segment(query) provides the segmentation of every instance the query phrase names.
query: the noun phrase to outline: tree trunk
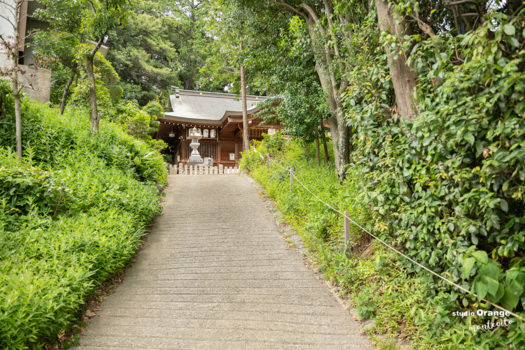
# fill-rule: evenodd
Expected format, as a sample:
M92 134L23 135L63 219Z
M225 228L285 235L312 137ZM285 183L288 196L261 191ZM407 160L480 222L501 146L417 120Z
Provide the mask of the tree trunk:
M330 24L327 25L320 20L314 8L305 2L302 2L296 7L282 0L276 1L275 2L285 9L297 15L301 16L305 19L311 41L311 46L315 62L315 68L317 73L330 110L331 117L327 119L329 125L332 138L332 145L334 153L334 161L337 174L340 181L344 179L349 157L349 134L344 117L344 113L340 99L340 95L346 88L348 82L344 78L338 78L336 65L342 71L341 66L343 63L340 58L336 35L331 31ZM331 7L331 2L325 1L326 6L325 11L328 17L332 16Z
M417 116L418 112L416 103L414 98L417 82L417 75L411 67L407 63L407 57L403 54L393 54L389 48L385 45L385 49L388 56L388 64L394 88L398 114L403 118L407 120L412 120ZM402 16L389 6L386 0L375 0L376 5L380 30L389 32L397 37L399 43L404 42L404 36L408 34L406 22Z
M22 125L21 106L20 91L18 81L18 77L14 77L12 82L14 103L15 117L15 127L16 149L16 153L19 160L22 158Z
M334 156L334 161L335 167L337 171L341 167L339 155L338 139L339 133L339 127L337 117L337 105L335 99L333 95L333 89L331 88L331 84L330 79L325 69L320 62L316 62L316 69L322 89L326 97L330 111L331 117L327 119L329 126L330 131L332 138L332 145ZM312 37L312 33L309 35Z
M329 58L322 59L330 55L328 47L321 43L315 28L317 24L311 20L306 21L308 27L313 49L316 60L316 71L318 75L322 89L326 97L330 111L331 116L328 121L332 138L332 144L334 155L334 162L338 178L340 181L344 180L346 168L349 156L349 149L345 146L348 142L348 132L340 129L346 129L343 111L338 89L336 85L335 76L331 70L331 62ZM321 47L323 52L319 52L319 47Z
M96 88L96 83L94 71L94 58L99 49L102 45L105 37L107 33L104 33L98 41L95 47L91 51L90 53L85 56L86 72L88 79L90 83L89 95L89 99L91 112L91 133L93 137L98 133L99 125L99 118L97 105Z
M96 85L94 71L94 56L88 55L86 58L86 71L88 79L90 83L89 92L89 100L91 112L91 133L93 137L98 133L99 125L99 119L97 106L96 91Z
M86 72L89 82L89 105L91 109L91 135L94 136L98 133L98 127L99 121L98 117L97 100L97 89L95 81L95 74L93 64L94 57L89 54L86 58Z
M346 178L346 174L347 166L349 162L350 154L350 146L349 137L350 135L348 126L346 124L344 117L344 112L341 105L338 103L339 106L337 111L338 117L338 129L339 133L337 139L339 151L338 155L339 159L339 166L336 170L339 181L342 182Z
M4 104L6 104L3 99L3 95L1 93L0 96L0 119L1 119L5 117L7 112L7 106Z
M328 152L328 147L325 135L323 130L323 140L322 138L323 144L324 156L325 164L328 165L330 161L329 150Z
M320 150L319 135L317 135L315 139L316 153L316 160L318 167L320 164Z
M241 65L240 71L241 79L241 91L242 109L243 131L243 150L245 151L249 149L249 129L247 111L246 88L245 74L245 70L244 65ZM242 44L241 49L242 51Z
M12 67L7 67L7 71L11 78L11 84L14 101L15 123L15 131L16 153L18 159L22 159L22 126L21 103L21 99L20 95L21 89L20 74L25 74L25 72L19 68L19 52L24 50L25 32L25 27L23 27L23 33L20 32L20 25L25 26L21 22L25 18L23 13L27 10L27 3L21 0L17 0L12 4L5 3L6 6L12 10L15 16L14 20L12 24L14 32L14 41L11 46L6 42L3 43L4 48L7 52L7 57L11 56L12 62Z
M325 132L323 123L323 119L320 119L321 135L321 139L323 144L324 156L325 164L329 164L329 156L328 149Z
M72 84L74 80L76 74L75 70L72 69L70 75L70 76L64 88L60 106L60 114L62 115L64 112L65 107L67 99L69 92L70 87Z

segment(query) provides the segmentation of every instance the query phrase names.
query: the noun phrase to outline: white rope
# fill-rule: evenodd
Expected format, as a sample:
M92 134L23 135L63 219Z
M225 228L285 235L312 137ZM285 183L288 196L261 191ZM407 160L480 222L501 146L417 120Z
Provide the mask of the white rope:
M474 296L479 299L478 295L450 280L437 273L411 258L370 232L351 218L342 212L326 202L315 194L309 189L292 173L293 178L307 191L314 197L319 201L332 210L346 218L356 226L393 251L402 256L406 259L435 276L443 280L466 293ZM523 317L496 304L487 300L482 298L481 300L505 312L506 312L523 321L525 320Z
M365 228L354 220L319 197L303 184L297 177L291 167L289 170L293 178L308 192L327 207L346 218L356 226L382 244L411 262L435 276L450 284L458 289L479 299L478 295L465 288L428 268L405 254L370 232ZM482 298L481 300L523 321L525 321L523 317L496 304L486 299ZM263 155L259 153L256 149L254 149L260 156L264 160ZM277 163L278 166L285 170L286 168Z

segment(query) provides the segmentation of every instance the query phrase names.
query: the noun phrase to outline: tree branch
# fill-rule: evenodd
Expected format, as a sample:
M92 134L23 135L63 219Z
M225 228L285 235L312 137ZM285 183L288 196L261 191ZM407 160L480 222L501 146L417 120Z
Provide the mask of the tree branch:
M436 38L436 35L433 30L431 26L420 19L419 14L418 12L415 12L415 15L409 15L414 19L415 19L421 31L433 39Z
M298 10L292 6L288 4L283 0L276 0L277 5L278 4L284 8L288 11L300 16L305 17L305 14Z
M107 34L107 31L99 40L95 46L90 53L90 58L93 58L99 49L102 45L104 41L104 39Z
M319 18L313 8L304 2L300 4L299 7L305 10L308 15L313 20L315 24L318 24L319 22ZM324 36L324 31L321 27L322 33Z
M477 4L476 1L472 0L467 0L449 1L445 0L444 3L445 6L451 6L463 4L468 3Z

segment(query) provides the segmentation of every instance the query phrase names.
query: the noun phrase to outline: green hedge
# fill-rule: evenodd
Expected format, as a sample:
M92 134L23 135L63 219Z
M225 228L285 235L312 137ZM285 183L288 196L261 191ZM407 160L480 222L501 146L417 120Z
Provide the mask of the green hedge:
M161 211L159 187L167 182L167 170L160 154L145 143L134 139L117 126L102 122L99 136L89 136L89 118L84 111L69 111L67 115L59 116L55 109L24 101L23 108L24 159L18 161L12 151L13 140L12 133L13 117L11 112L0 123L0 349L40 348L47 342L57 342L57 333L69 329L81 312L86 298L103 282L123 268L135 252L148 224Z

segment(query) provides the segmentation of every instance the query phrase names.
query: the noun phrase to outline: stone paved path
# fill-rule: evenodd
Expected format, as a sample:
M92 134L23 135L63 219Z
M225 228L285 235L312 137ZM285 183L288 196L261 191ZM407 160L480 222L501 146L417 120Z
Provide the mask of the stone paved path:
M368 339L360 333L359 326L334 298L325 283L319 281L304 264L299 254L288 247L280 236L272 215L266 208L250 178L246 176L171 176L163 215L158 218L144 247L137 256L137 261L126 273L123 283L101 305L101 311L89 322L77 350L123 349L372 349Z

